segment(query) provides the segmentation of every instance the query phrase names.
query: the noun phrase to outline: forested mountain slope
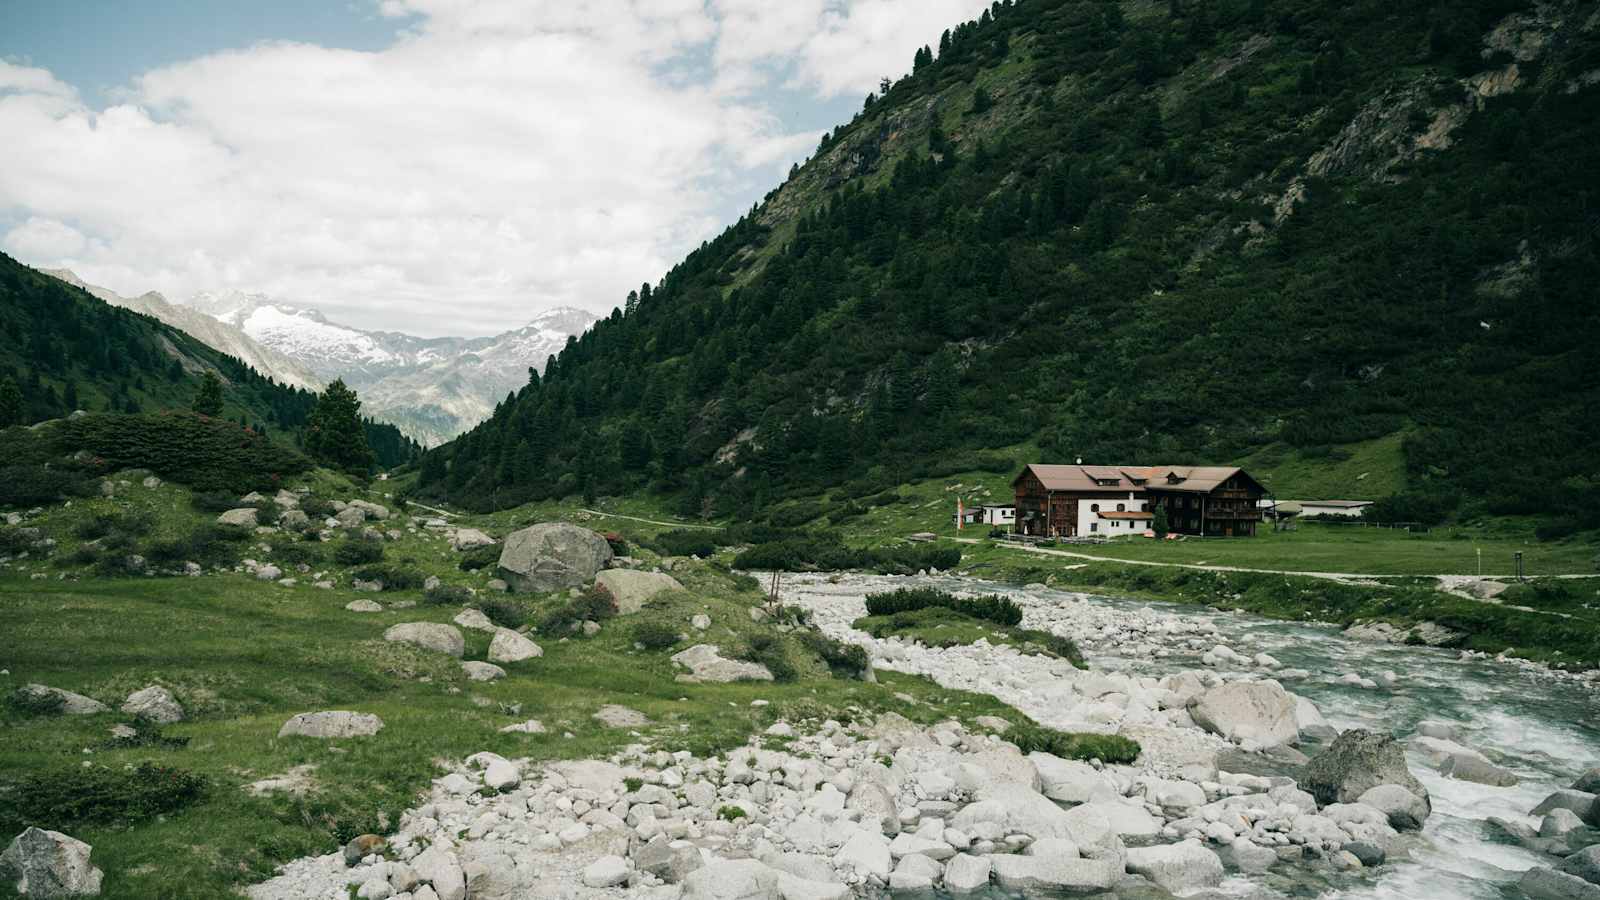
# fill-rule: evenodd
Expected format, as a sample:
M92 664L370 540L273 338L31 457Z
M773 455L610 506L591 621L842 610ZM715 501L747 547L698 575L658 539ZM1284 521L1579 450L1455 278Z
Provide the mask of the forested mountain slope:
M686 510L745 511L782 496L853 480L861 491L936 467L957 471L981 450L1035 441L1049 460L1221 462L1265 453L1337 460L1350 444L1387 437L1404 448L1405 489L1386 505L1393 515L1421 519L1492 513L1541 515L1554 532L1596 526L1600 390L1596 390L1600 137L1600 6L1593 2L1241 0L1110 3L1097 0L1016 0L955 29L847 124L748 215L585 334L487 423L424 459L422 491L481 508L574 491L681 490Z
M10 381L20 389L21 403L15 420L22 425L64 416L76 410L128 413L190 407L205 372L216 373L223 383L223 416L295 443L317 396L311 392L278 384L241 362L152 317L106 303L82 289L32 269L0 253L0 382ZM413 458L420 448L393 426L366 422L367 438L382 465L396 466Z

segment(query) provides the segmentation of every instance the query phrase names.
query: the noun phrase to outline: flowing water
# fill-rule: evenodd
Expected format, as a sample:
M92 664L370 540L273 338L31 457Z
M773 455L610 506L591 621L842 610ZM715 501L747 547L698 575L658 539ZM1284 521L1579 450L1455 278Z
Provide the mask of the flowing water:
M791 589L862 594L916 583L955 591L1005 594L1026 606L1084 602L1114 610L1148 610L1210 621L1229 645L1243 654L1270 653L1288 669L1307 669L1309 676L1285 681L1285 687L1312 700L1336 729L1362 728L1408 738L1423 719L1448 720L1462 729L1462 742L1515 772L1521 780L1515 787L1492 787L1443 777L1418 754L1409 756L1410 768L1432 794L1432 814L1406 858L1354 876L1279 866L1264 878L1232 878L1224 886L1241 895L1264 889L1285 896L1387 900L1444 900L1521 897L1513 883L1525 869L1555 861L1507 842L1485 821L1490 815L1539 826L1527 813L1554 790L1570 787L1577 776L1600 763L1600 683L1552 675L1532 667L1481 658L1462 659L1454 652L1347 639L1335 627L1285 622L1191 606L1126 600L953 578L881 579L858 577L830 586L801 580ZM1195 653L1176 653L1167 657L1120 655L1118 646L1083 646L1093 668L1157 676L1200 667ZM1340 675L1353 672L1372 678L1386 670L1399 677L1392 688L1367 689L1337 682Z

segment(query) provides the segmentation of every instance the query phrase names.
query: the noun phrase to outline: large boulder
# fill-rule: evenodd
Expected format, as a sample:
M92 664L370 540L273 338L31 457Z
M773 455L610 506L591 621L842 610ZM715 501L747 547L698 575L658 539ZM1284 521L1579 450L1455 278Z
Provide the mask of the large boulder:
M614 556L611 546L601 535L581 527L565 523L542 523L513 533L506 538L500 556L498 573L513 590L524 592L549 592L584 586L609 565Z
M347 504L347 509L358 509L366 513L368 517L379 521L387 520L390 514L389 510L383 505L363 500L352 500Z
M692 678L697 681L723 683L738 681L773 681L775 676L763 665L752 662L726 659L720 655L720 649L715 645L697 644L670 657L673 662L690 670Z
M320 711L297 714L284 723L278 734L279 738L295 735L314 738L333 739L375 735L385 725L377 715L347 711Z
M1120 860L1080 858L1072 841L1056 838L1047 838L1033 842L1022 855L1000 854L989 856L993 878L1001 887L1026 893L1040 892L1097 893L1111 889L1122 875L1123 866Z
M1365 793L1375 787L1388 784L1399 785L1426 803L1430 800L1426 789L1409 771L1402 746L1389 736L1361 729L1352 729L1343 733L1305 766L1300 782L1301 786L1315 797L1319 804L1354 803Z
M1037 751L1028 755L1040 777L1043 795L1051 799L1068 803L1078 804L1099 800L1110 800L1119 796L1119 792L1101 773L1085 762L1062 759L1051 754Z
M464 653L465 645L464 638L459 630L453 626L438 623L424 622L401 623L390 627L383 634L384 641L401 642L460 658Z
M99 895L104 873L90 864L91 846L63 833L28 827L13 839L5 851L0 854L0 874L15 879L16 893L29 898L63 898Z
M672 590L683 590L683 585L671 576L661 573L622 569L610 569L599 573L595 578L596 585L604 589L613 598L619 615L638 613L645 603L660 593Z
M1216 886L1222 881L1224 870L1221 858L1196 840L1190 839L1176 844L1130 849L1127 854L1127 871L1144 876L1173 894L1182 894L1204 887Z
M1595 844L1568 856L1566 860L1556 867L1557 871L1579 877L1592 884L1600 886L1600 844Z
M849 888L842 884L809 880L772 867L753 859L716 859L688 874L683 881L682 900L844 900L851 895Z
M171 692L166 688L155 685L150 685L129 695L121 708L122 712L154 722L164 724L175 723L184 719L183 709Z
M1516 885L1529 900L1600 900L1600 885L1592 884L1577 876L1541 867L1536 867L1525 871Z
M1234 682L1212 688L1192 698L1187 705L1193 720L1202 727L1236 743L1251 742L1260 747L1274 747L1294 742L1299 735L1295 698L1274 681Z
M109 709L105 704L86 696L69 691L40 684L30 683L19 689L20 693L42 700L46 698L56 698L60 705L60 712L70 715L85 715L103 713Z
M1357 802L1379 810L1386 816L1390 826L1399 831L1419 831L1430 812L1429 802L1397 784L1385 784L1371 788L1360 795Z
M1440 766L1440 773L1456 779L1492 786L1503 787L1515 786L1519 781L1518 777L1510 770L1494 764L1480 755L1457 753L1447 757Z

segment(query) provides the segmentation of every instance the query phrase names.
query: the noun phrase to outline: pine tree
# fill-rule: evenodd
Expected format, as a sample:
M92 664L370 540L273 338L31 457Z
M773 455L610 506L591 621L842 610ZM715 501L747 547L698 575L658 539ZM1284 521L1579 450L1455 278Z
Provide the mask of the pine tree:
M192 410L201 415L212 417L221 416L224 404L222 384L216 373L206 370L192 403Z
M75 380L69 380L65 384L63 395L63 403L68 412L76 411L79 406L79 399L78 388Z
M0 379L0 427L7 427L22 424L24 407L23 396L20 389L11 377Z
M360 401L355 392L347 387L341 379L335 379L318 399L307 420L305 448L315 460L331 466L349 471L368 471L375 464L375 457L368 444L360 415Z

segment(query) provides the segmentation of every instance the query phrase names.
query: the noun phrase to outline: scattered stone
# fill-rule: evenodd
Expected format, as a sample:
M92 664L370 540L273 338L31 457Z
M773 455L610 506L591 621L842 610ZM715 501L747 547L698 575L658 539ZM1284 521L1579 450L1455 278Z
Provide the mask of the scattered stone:
M1385 815L1391 827L1399 831L1419 831L1430 812L1429 803L1398 784L1386 784L1371 788L1360 795L1356 802L1375 808Z
M459 658L464 654L465 644L464 638L458 629L449 625L427 622L401 623L390 627L384 632L383 637L386 641L407 643L428 650L445 654Z
M1577 876L1547 868L1535 867L1525 872L1517 883L1518 888L1531 900L1600 900L1600 885L1592 884Z
M546 729L539 720L528 720L527 721L506 726L499 729L499 733L508 733L541 734L546 733Z
M631 728L642 727L650 724L650 720L642 712L623 706L611 704L602 707L592 717L608 727L619 728Z
M0 871L15 877L17 893L28 898L60 898L99 895L104 873L90 863L92 846L60 832L45 830L30 826L14 838L0 857Z
M470 608L462 611L453 618L453 622L463 628L491 633L495 633L499 627L492 622L480 609Z
M722 683L738 681L773 681L773 675L765 666L754 662L726 659L720 655L720 650L716 645L698 644L672 656L671 661L690 670L694 679L699 681Z
M84 715L95 714L110 711L105 704L83 695L57 688L31 683L23 686L19 692L37 697L44 696L51 696L59 698L61 702L60 712L70 715Z
M457 551L463 551L480 547L493 545L495 541L491 536L481 530L469 528L463 528L455 531L451 539L451 546Z
M375 735L385 725L377 715L347 711L321 711L298 714L287 720L278 733L279 738L295 735L314 738L333 739Z
M222 525L235 526L241 526L253 528L258 525L258 510L254 508L240 508L227 511L218 516L217 523Z
M680 884L689 874L703 866L703 861L697 847L688 841L674 841L664 834L657 834L634 851L633 862L636 870L650 874L669 884Z
M509 629L499 628L495 632L488 651L488 658L495 662L507 663L518 662L543 656L543 652L541 647L523 635Z
M383 612L385 608L379 603L369 599L358 599L345 605L345 609L356 612L368 613Z
M463 670L469 679L475 681L491 681L505 677L506 671L500 667L491 663L478 661L468 661L461 663Z
M1572 789L1593 794L1600 794L1600 766L1589 770L1579 777L1572 785Z
M499 576L518 592L551 592L585 585L610 564L614 554L608 542L593 531L566 523L544 523L512 533L505 540L499 562Z
M620 616L639 612L648 601L663 592L683 589L683 585L670 575L654 572L647 572L625 569L610 569L599 572L595 579L596 586L602 588L613 598Z
M156 685L151 685L130 695L122 706L121 712L166 725L184 720L184 711L172 693L166 688Z
M983 889L988 885L991 875L991 862L988 858L964 854L960 854L950 860L946 865L943 876L946 889L953 894L964 894L973 893Z
M1457 754L1449 756L1440 767L1441 774L1461 780L1492 786L1507 787L1516 785L1519 781L1518 777L1509 770L1489 762L1478 754Z
M709 616L705 614L696 614L691 619L691 627L702 632L711 626L711 620Z

